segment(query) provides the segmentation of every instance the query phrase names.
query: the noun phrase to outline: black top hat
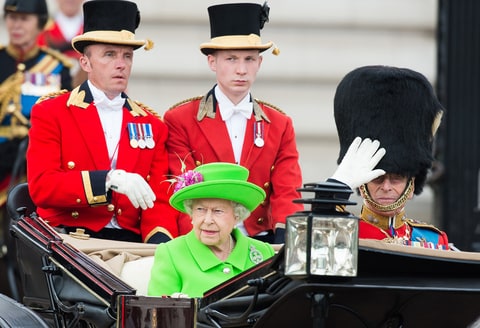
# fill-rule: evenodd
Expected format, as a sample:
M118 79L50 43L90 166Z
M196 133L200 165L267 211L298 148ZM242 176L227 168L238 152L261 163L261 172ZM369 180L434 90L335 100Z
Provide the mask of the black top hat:
M120 45L127 45L137 49L142 46L146 45L145 49L150 49L152 44L150 40L134 40L134 33L140 22L140 14L136 4L133 2L122 0L91 0L83 3L84 21L84 30L82 35L77 36L72 39L72 45L75 50L81 53L87 45L94 43L102 43Z
M355 137L378 139L382 147L386 148L386 154L377 166L388 173L392 173L415 177L415 194L420 194L426 181L426 177L433 161L433 140L443 112L443 108L434 93L432 86L423 75L410 69L385 66L364 66L356 69L347 74L338 85L334 99L334 115L341 148L338 163L342 160L349 146Z
M274 43L268 42L263 45L260 36L260 31L269 19L269 7L265 2L263 6L258 4L250 3L235 3L231 4L225 4L210 6L208 10L210 22L211 38L210 42L203 43L199 46L201 50L206 56L216 50L237 49L256 49L263 51L271 47Z

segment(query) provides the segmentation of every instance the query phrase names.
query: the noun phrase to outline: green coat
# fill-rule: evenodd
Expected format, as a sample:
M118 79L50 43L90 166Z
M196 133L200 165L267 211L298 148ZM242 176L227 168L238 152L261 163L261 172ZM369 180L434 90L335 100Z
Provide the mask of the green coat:
M159 244L155 252L155 256L148 288L148 296L170 296L177 291L186 294L190 297L202 297L205 292L266 259L272 257L275 253L271 245L243 235L238 229L234 229L232 233L236 241L236 245L226 261L219 260L209 248L198 240L193 231L187 234L176 238L166 243Z

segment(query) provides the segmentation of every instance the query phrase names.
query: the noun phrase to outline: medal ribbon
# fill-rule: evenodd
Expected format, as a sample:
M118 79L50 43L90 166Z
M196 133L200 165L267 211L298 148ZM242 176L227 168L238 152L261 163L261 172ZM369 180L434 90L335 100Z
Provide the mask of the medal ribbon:
M264 122L262 121L256 121L254 125L254 132L253 130L254 136L254 144L258 147L263 147L264 137ZM257 144L257 140L260 141L261 144Z
M128 126L129 138L131 140L137 139L135 129L136 131L135 124L133 123L128 123L127 126Z
M145 136L146 138L150 138L154 137L152 135L151 128L151 124L147 123L149 124L145 124Z

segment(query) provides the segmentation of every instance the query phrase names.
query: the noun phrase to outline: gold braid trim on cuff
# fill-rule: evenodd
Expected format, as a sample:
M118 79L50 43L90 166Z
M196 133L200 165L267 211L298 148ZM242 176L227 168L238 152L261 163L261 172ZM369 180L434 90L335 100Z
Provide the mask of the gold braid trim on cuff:
M173 238L170 232L166 229L162 227L157 227L155 228L147 234L144 240L144 242L147 242L155 233L160 232L164 233L165 234L172 239L174 239Z

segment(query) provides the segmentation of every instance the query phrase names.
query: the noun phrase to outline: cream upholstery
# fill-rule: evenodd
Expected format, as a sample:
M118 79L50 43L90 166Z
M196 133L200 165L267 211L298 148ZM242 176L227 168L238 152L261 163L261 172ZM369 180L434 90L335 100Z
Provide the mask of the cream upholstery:
M147 296L148 284L154 259L154 256L147 256L136 260L124 263L123 268L120 274L120 278L128 284L137 290L137 295L143 296Z

